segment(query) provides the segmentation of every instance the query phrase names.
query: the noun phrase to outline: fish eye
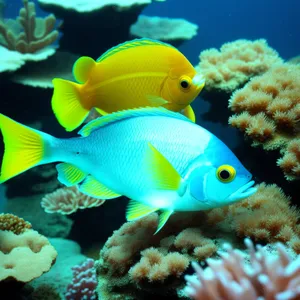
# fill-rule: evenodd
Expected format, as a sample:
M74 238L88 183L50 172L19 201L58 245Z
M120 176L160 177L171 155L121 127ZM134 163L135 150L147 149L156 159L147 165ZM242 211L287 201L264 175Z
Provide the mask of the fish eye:
M188 90L191 84L191 79L188 77L184 76L180 78L180 86L182 90Z
M216 172L217 179L224 183L228 183L234 180L234 179L236 175L236 169L229 165L223 165L219 167Z

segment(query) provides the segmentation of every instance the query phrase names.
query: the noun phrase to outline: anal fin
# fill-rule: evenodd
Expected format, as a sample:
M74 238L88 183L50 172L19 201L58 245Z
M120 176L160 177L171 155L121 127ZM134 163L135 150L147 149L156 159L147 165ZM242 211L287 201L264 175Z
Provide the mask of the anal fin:
M55 166L58 172L58 179L60 182L68 187L75 185L83 181L87 175L86 173L80 170L80 169L73 165L68 163L61 163Z
M157 229L155 233L154 234L158 233L168 220L174 211L172 210L166 210L162 212L159 216L159 220Z
M126 211L126 217L127 221L132 221L146 216L155 211L159 210L159 208L152 207L145 205L144 204L134 200L130 200Z
M92 176L88 175L82 184L79 185L79 190L83 193L89 196L102 199L104 200L116 198L122 195L119 194L114 192L98 181Z

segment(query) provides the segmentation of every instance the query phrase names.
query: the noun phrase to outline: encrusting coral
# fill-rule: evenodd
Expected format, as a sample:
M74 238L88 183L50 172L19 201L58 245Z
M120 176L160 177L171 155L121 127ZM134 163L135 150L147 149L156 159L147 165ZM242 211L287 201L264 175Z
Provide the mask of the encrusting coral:
M196 274L192 276L186 276L187 285L184 291L186 295L195 300L213 300L217 299L230 300L238 300L242 299L253 300L261 299L276 300L293 300L300 299L300 255L295 261L281 243L276 246L278 254L276 256L267 252L263 247L259 246L255 249L253 244L250 239L245 239L245 243L250 256L250 264L244 262L244 256L242 252L238 250L233 250L232 246L228 244L223 246L227 253L221 253L221 259L217 260L209 259L207 261L208 267L204 270L194 262L193 264Z
M255 241L267 243L281 242L288 243L293 250L300 255L300 211L295 207L291 206L291 199L285 195L281 189L274 184L269 186L263 183L257 186L258 190L255 194L244 200L235 204L221 208L217 208L212 210L207 213L207 220L208 224L235 231L239 237L249 237Z
M261 76L255 77L243 88L234 92L229 101L229 108L236 114L229 118L229 124L241 130L245 135L253 140L252 146L257 146L261 145L266 150L270 150L279 149L284 154L290 141L300 140L300 66L288 64L279 64ZM296 149L299 142L295 142L290 144L288 152L284 159L278 161L278 165L282 168L285 173L287 179L291 180L300 177L299 162L299 154Z
M47 194L42 198L41 205L47 213L54 213L69 214L73 213L79 209L84 209L93 207L97 207L103 204L105 200L94 198L86 195L80 192L76 186L66 187L60 188L49 194Z
M50 244L47 238L41 235L36 230L28 229L29 225L25 221L16 217L11 217L14 221L11 227L4 224L4 226L1 225L0 234L0 283L4 283L8 280L24 283L28 282L48 271L54 263L57 255L57 253L53 246ZM13 226L18 222L18 226ZM8 230L10 227L11 231Z
M268 46L266 40L262 39L253 41L241 39L233 42L225 43L219 50L214 48L205 50L200 53L200 62L197 68L203 75L206 81L205 85L205 89L209 91L214 90L228 93L232 92L248 81L251 77L262 74L271 68L276 63L282 62L282 59L280 58L275 50Z
M13 51L17 51L21 53L34 53L39 50L44 48L49 45L53 44L57 39L59 34L57 30L54 30L56 22L55 16L51 14L45 18L40 18L36 17L35 5L34 2L30 2L27 0L23 0L24 7L20 9L19 17L16 21L11 19L4 21L0 21L0 34L2 35L2 39L0 39L0 44Z
M0 230L3 231L10 231L17 235L22 233L26 231L27 229L31 229L31 227L32 227L30 223L24 220L24 219L12 214L2 214L4 213L0 214Z

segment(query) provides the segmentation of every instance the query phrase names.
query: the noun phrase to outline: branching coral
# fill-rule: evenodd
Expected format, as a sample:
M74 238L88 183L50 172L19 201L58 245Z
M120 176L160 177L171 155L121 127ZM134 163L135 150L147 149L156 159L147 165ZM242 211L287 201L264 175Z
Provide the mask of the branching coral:
M265 150L270 150L279 149L284 153L289 142L300 138L300 66L287 64L281 64L274 67L263 75L252 79L245 87L235 92L229 100L229 108L236 114L229 118L229 124L241 130L245 135L253 140L253 146L262 145ZM287 179L299 178L299 155L294 151L296 143L291 143L288 152L284 160L280 160L278 163L285 172Z
M300 299L300 256L294 261L282 244L277 245L278 256L270 255L264 248L259 246L255 249L253 244L250 239L245 239L245 243L248 249L250 256L250 265L244 262L244 256L239 250L233 250L232 246L227 244L223 247L228 253L222 253L220 260L207 259L208 266L204 271L197 263L192 264L196 272L196 276L186 276L187 281L187 285L185 289L185 294L196 300L204 299L209 300L221 299L226 300L237 300L242 299L253 300L264 299L273 300L277 299L292 300Z
M20 9L19 17L17 21L11 20L4 22L0 21L0 34L4 37L0 40L0 44L1 44L11 50L17 51L23 53L34 53L39 50L51 44L57 40L58 36L58 31L54 30L55 26L56 20L55 16L51 14L45 18L40 18L36 17L35 4L27 0L23 0L24 7Z
M220 51L214 48L202 51L200 54L200 62L198 66L199 71L204 75L206 82L205 88L208 90L212 90L223 91L229 93L235 90L248 81L251 77L262 74L268 70L276 63L282 62L282 60L274 49L270 48L265 39L260 39L255 41L243 40L237 40L233 42L226 43L221 47Z
M24 219L12 214L0 214L0 230L5 231L10 231L17 235L22 233L31 228L31 224L28 222L24 220Z
M169 220L168 226L157 235L153 235L157 226L157 214L152 214L144 218L133 222L126 223L110 237L103 248L100 253L100 258L96 265L99 284L98 287L98 294L100 299L119 299L119 297L129 299L136 299L140 297L139 294L142 288L144 294L171 295L176 293L176 289L182 287L181 275L187 268L191 260L195 260L200 261L214 254L217 250L217 246L209 237L205 237L199 228L187 228L199 223L199 216L191 215L186 219L186 214L182 215L176 215Z
M239 237L249 237L257 241L267 243L272 243L278 241L287 243L293 248L296 253L300 254L300 212L295 207L291 206L290 198L285 195L282 190L275 185L267 185L263 183L257 186L258 190L255 194L240 202L227 207L214 209L207 213L207 222L212 225L218 225L223 228L230 228L236 232Z
M104 200L90 197L80 192L76 186L68 187L60 188L53 192L44 196L41 202L41 205L47 213L54 213L69 214L73 213L79 209L83 209L95 207L102 205L106 201Z

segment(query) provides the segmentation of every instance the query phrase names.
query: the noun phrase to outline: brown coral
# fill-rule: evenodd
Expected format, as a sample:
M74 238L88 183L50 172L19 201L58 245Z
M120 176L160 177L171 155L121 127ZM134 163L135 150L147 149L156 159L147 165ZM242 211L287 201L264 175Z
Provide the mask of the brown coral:
M0 281L11 279L20 282L28 282L40 276L49 270L56 259L57 253L53 246L49 242L46 237L41 235L36 231L30 229L18 235L10 231L4 231L0 230L0 238L1 242L0 247Z
M282 244L276 245L277 255L270 253L266 249L259 246L255 249L253 244L249 238L244 240L250 255L250 264L245 262L243 253L238 250L233 250L232 246L227 244L224 247L227 253L221 253L221 260L208 260L208 267L204 270L194 262L193 266L196 272L196 276L186 276L187 284L184 293L192 299L199 300L205 299L210 300L220 299L227 300L233 300L246 299L250 300L265 299L273 300L278 299L288 299L292 300L300 299L300 255L295 261Z
M252 79L245 87L235 92L229 100L229 108L236 114L229 118L229 124L241 130L245 135L253 140L253 146L261 145L266 150L280 149L282 153L285 153L284 157L278 161L278 165L282 168L287 179L290 180L300 178L300 157L295 149L296 142L292 142L300 139L300 67L296 65L281 64L274 67L263 75Z
M41 205L47 213L54 213L69 214L73 213L79 209L83 209L95 207L102 205L105 201L105 200L94 198L86 195L80 192L76 186L68 187L60 188L53 192L44 196L41 202Z
M191 260L200 261L215 254L217 247L213 241L198 228L187 226L199 225L199 213L195 214L189 214L189 218L185 215L175 215L168 222L168 226L164 227L157 235L153 235L157 227L158 218L156 214L152 214L142 219L132 222L126 223L109 238L100 253L100 258L96 265L99 283L98 290L99 298L113 300L119 297L129 299L136 299L142 296L137 293L142 289L144 293L156 294L160 295L176 293L176 288L179 289L183 283L179 278L182 273L186 270Z
M244 84L252 77L263 73L270 69L273 64L282 62L282 60L274 49L270 48L265 39L254 40L256 41L242 40L237 40L233 42L226 43L221 47L220 51L214 48L202 51L200 54L200 62L197 67L204 76L206 81L205 89L210 90L224 91L229 93L235 90L243 84Z
M24 219L12 214L2 214L4 213L0 214L0 230L5 231L10 231L17 235L23 233L27 230L31 228L31 224L28 222L24 220Z
M300 232L299 228L300 218L300 212L295 207L291 206L290 198L286 196L280 188L274 184L269 186L264 183L257 186L258 190L255 194L240 202L227 207L214 209L207 213L209 224L215 225L218 224L222 227L233 228L239 237L249 237L257 241L267 243L272 243L278 241L286 243L291 242L291 247L299 254L296 244L300 242Z
M54 30L55 26L56 20L55 16L51 14L45 18L40 18L36 17L35 5L34 2L30 2L27 0L23 0L24 7L20 10L18 21L10 20L4 23L5 22L0 21L0 33L3 37L0 44L4 45L6 47L10 50L17 51L21 53L34 53L43 48L51 44L57 40L59 34L57 30Z

